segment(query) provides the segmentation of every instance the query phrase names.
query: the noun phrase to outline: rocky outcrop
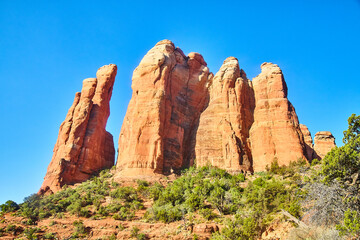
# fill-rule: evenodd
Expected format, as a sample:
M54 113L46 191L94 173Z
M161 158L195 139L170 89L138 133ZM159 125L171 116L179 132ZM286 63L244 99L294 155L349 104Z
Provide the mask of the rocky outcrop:
M238 60L233 57L229 57L224 62L219 71L215 76L209 89L209 102L207 107L201 115L200 122L196 137L196 144L195 148L196 154L196 165L199 166L211 165L232 171L252 171L252 158L249 141L249 130L253 122L253 112L255 105L254 94L251 87L251 83L247 78L245 72L239 67Z
M76 93L74 101L66 116L65 121L61 124L57 141L54 148L54 153L39 193L42 194L56 192L65 184L71 184L87 180L91 175L104 168L109 168L114 165L115 153L113 138L111 134L105 130L107 120L110 113L109 102L111 98L113 85L115 80L117 69L116 65L112 64L101 67L97 72L97 78L89 78L84 80L81 93Z
M202 56L197 53L191 53L187 56L169 40L163 40L158 43L144 56L139 65L134 71L132 81L132 88L133 92L121 130L119 141L117 168L122 175L135 175L159 173L166 174L179 170L192 164L194 154L195 136L200 114L204 109L207 97L207 84L212 77Z
M276 159L280 165L286 165L300 158L311 160L318 156L322 158L336 144L330 132L321 132L316 134L314 148L310 132L305 125L300 125L294 108L287 98L287 87L281 69L275 64L267 63L261 64L261 73L251 81L240 67L237 59L233 57L226 58L215 77L209 70L202 56L198 53L191 53L187 56L169 40L164 40L157 43L144 57L133 73L132 84L133 93L120 131L117 164L117 177L176 173L183 169L193 165L200 166L211 165L233 172L262 171ZM105 130L110 111L109 103L117 69L112 63L99 69L96 78L85 79L81 93L76 93L74 101L64 121L61 125L53 156L39 193L44 194L58 191L64 184L72 184L86 180L99 170L113 166L115 153L112 135Z
M237 59L233 57L227 58L214 78L201 54L191 53L187 56L169 40L163 40L156 44L144 57L133 73L132 86L133 94L128 107L119 138L119 143L117 167L119 175L136 175L169 174L192 165L203 166L208 164L232 171L261 171L276 158L280 165L286 165L301 158L311 161L314 156L310 132L305 126L300 126L295 110L287 98L287 87L281 70L276 64L266 63L261 65L262 73L251 81L248 80L244 71L239 66Z
M314 149L317 155L320 159L324 158L327 153L333 148L336 147L335 140L334 136L328 131L320 131L315 134L314 141Z
M251 127L250 132L251 149L253 160L253 167L254 171L263 171L267 165L276 159L280 165L288 165L291 161L295 161L300 158L306 159L304 138L301 132L298 119L294 108L287 98L287 87L281 70L277 65L270 63L264 63L260 66L262 71L258 76L253 79L252 83L255 95L254 122Z
M306 125L302 124L300 124L300 128L302 133L304 137L305 148L306 154L307 159L310 161L316 158L317 158L317 156L314 150L314 147L312 138L311 134Z

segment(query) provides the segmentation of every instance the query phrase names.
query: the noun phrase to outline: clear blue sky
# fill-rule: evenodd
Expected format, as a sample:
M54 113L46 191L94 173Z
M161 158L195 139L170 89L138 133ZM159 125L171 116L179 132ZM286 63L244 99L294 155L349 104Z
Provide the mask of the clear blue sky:
M38 191L51 158L59 127L72 103L75 92L80 91L83 78L94 77L98 68L105 64L114 63L119 66L111 103L111 113L107 128L113 135L116 145L122 123L131 94L131 78L132 72L146 52L161 39L170 39L186 53L194 51L202 54L213 72L217 72L224 59L229 56L236 56L250 79L260 73L260 65L266 61L276 63L282 68L289 90L289 99L294 105L300 121L308 126L313 136L317 131L330 130L335 135L337 144L341 144L342 132L347 126L347 118L353 113L360 114L359 74L360 58L360 2L355 0L263 1L155 1L98 1L30 1L0 0L0 74L1 78L0 109L0 204L10 199L20 202L27 196Z

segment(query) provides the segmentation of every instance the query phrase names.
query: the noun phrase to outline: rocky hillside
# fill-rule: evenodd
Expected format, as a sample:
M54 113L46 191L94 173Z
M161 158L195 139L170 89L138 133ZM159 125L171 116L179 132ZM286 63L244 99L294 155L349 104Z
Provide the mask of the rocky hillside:
M165 239L220 239L244 236L240 239L272 239L286 236L293 227L292 221L287 219L281 211L298 218L301 212L298 198L303 190L296 184L292 184L295 179L304 179L297 172L301 169L306 169L304 162L299 162L288 168L280 167L276 163L272 165L268 172L246 177L243 173L233 175L221 169L208 167L190 168L179 176L173 174L166 177L162 176L150 176L139 179L127 177L117 178L115 169L102 171L99 175L87 181L72 187L66 187L54 194L42 197L35 194L26 198L20 206L13 202L9 202L2 206L4 211L0 216L0 239Z

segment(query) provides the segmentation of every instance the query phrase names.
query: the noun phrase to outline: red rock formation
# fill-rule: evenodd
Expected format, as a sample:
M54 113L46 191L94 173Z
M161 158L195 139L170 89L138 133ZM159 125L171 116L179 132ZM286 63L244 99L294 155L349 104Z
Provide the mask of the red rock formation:
M111 98L113 86L117 70L116 65L112 64L101 67L97 72L97 78L88 78L83 81L83 87L81 93L76 93L74 101L66 116L65 121L61 124L57 141L54 148L54 153L39 193L41 194L55 192L59 190L64 184L71 184L87 180L91 175L100 170L105 168L109 168L114 165L115 153L113 139L112 135L105 130L106 123L110 113L109 102Z
M316 153L319 158L320 159L324 158L327 153L333 148L336 146L334 136L328 131L320 131L315 134L314 143L315 141L314 149Z
M310 131L308 129L306 125L302 124L300 124L300 128L302 133L304 137L305 146L306 156L309 161L310 161L317 157L317 156L313 148L314 148L313 142Z
M119 145L117 167L122 175L135 175L159 173L168 173L190 165L194 154L195 136L200 114L203 110L206 102L207 90L206 85L211 75L202 56L197 53L191 53L186 57L180 49L175 47L171 41L163 40L158 43L145 55L140 64L134 71L132 82L133 95L128 107L119 138Z
M237 171L241 170L248 171L252 171L252 157L248 140L250 127L253 122L254 98L254 93L244 71L239 68L238 60L233 57L229 57L224 62L218 73L215 76L209 89L209 101L208 106L201 115L200 122L196 137L196 165L201 166L210 165L233 171Z
M254 122L250 130L251 149L253 160L253 167L254 171L264 171L267 164L268 165L276 158L280 165L288 165L291 161L295 161L299 158L306 159L305 154L304 139L300 129L299 122L294 108L287 98L287 87L281 70L277 65L270 63L265 63L261 65L262 72L252 81L255 97Z

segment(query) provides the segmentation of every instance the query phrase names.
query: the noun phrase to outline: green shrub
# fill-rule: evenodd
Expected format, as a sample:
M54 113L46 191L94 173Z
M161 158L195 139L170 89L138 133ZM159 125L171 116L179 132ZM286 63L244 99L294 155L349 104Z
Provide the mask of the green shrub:
M3 212L12 212L18 210L20 208L18 204L15 202L11 200L9 200L5 202L5 204L0 205L0 211Z
M204 200L202 196L195 193L190 192L186 192L185 195L185 200L184 204L188 211L194 211L203 207L204 205Z
M77 238L82 237L86 235L86 229L83 223L83 221L79 220L77 220L73 222L73 226L75 227L75 230L73 234L73 237Z
M56 239L56 238L55 234L50 232L51 233L47 233L42 237L45 239Z
M214 213L212 209L204 208L199 210L200 215L201 215L207 220L211 220L217 217L217 214Z
M134 212L130 211L130 209L125 207L121 207L119 211L113 215L113 218L116 220L130 220L135 216Z
M106 238L109 240L116 240L117 238L114 232L110 237Z
M138 240L144 240L146 239L146 235L142 233L140 233L140 229L136 227L134 227L131 229L131 233L130 237L135 238Z
M315 166L320 164L322 162L318 159L316 158L311 161L311 166Z
M131 202L135 200L140 200L135 189L131 187L120 187L110 193L110 195L112 198L119 199L123 200L127 202Z
M125 228L125 226L121 224L120 224L116 227L121 231L123 231Z
M111 181L111 186L115 188L120 186L120 184L114 181Z
M333 180L337 180L343 183L347 181L352 182L354 174L358 173L360 166L360 116L353 114L348 118L348 130L344 131L344 139L343 137L344 146L340 147L335 147L324 157L322 167L321 173L324 177L324 182L329 183Z
M345 235L349 234L355 236L359 236L360 234L360 214L356 211L352 211L349 209L345 212L344 217L343 224L341 225L337 225L337 229L340 231L340 235Z
M181 220L183 216L184 210L182 209L178 206L174 206L170 203L169 203L165 205L160 205L156 204L154 205L146 212L144 217L149 220L152 220L161 221L165 223Z
M138 188L145 188L149 186L150 185L148 181L147 183L147 181L138 179L137 181L136 179L136 182L138 186Z
M24 232L25 235L28 240L33 240L38 239L37 233L41 232L40 231L40 229L38 228L27 228L29 229L25 229Z
M133 211L137 210L140 210L144 208L144 207L143 203L137 200L135 200L130 203L129 204L130 209L135 210Z
M164 189L164 187L160 184L156 182L155 184L149 187L148 186L147 192L147 196L155 201L159 199L160 196Z
M23 228L21 226L17 226L13 224L8 225L5 229L5 232L8 233L12 233L13 235L17 235L23 232Z

